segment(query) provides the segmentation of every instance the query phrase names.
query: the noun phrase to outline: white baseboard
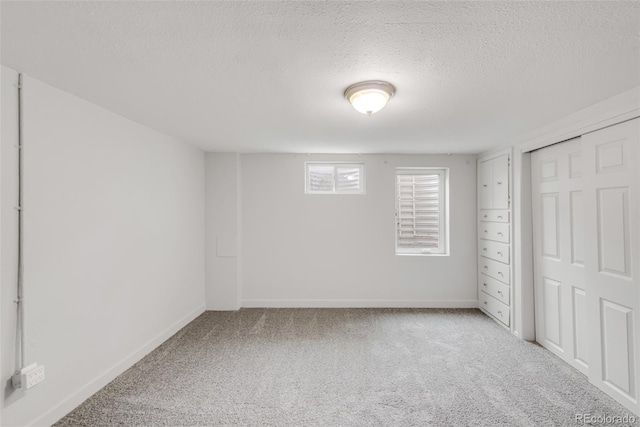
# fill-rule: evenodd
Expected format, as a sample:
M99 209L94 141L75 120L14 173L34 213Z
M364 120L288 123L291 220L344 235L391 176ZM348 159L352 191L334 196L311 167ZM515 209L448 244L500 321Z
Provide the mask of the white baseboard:
M193 320L205 311L205 305L203 304L189 313L170 326L117 363L115 365L92 380L83 387L63 400L55 406L37 418L28 425L33 426L50 426L59 420L75 408L118 376L128 369Z
M294 299L279 300L271 299L258 300L256 299L242 300L242 307L251 308L478 308L478 300L472 300L347 300L319 299L304 300Z

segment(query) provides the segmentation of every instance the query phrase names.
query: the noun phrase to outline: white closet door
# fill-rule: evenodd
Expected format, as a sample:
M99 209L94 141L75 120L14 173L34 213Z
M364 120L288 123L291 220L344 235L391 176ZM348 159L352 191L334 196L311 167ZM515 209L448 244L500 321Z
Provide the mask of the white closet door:
M504 155L491 160L492 166L492 207L496 209L509 209L509 155Z
M479 164L479 205L480 209L492 209L492 165L491 161L485 161L480 163Z
M640 382L640 259L639 201L640 193L640 118L582 136L584 176L585 262L588 293L588 304L590 352L590 381L639 415L640 409L638 390Z
M534 231L534 246L536 322L536 338L539 343L581 371L587 374L589 361L588 353L587 306L585 284L585 274L583 246L584 228L583 215L582 162L580 138L540 150L532 154L532 200Z

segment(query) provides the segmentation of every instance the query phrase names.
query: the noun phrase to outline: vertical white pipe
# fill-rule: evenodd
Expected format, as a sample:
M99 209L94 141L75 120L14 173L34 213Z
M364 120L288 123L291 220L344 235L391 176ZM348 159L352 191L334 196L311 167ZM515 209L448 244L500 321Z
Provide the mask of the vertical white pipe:
M26 339L25 316L25 307L23 277L23 180L23 133L22 88L23 81L21 72L18 76L18 152L18 204L17 208L18 212L18 255L17 278L18 329L20 344L20 368L26 367Z

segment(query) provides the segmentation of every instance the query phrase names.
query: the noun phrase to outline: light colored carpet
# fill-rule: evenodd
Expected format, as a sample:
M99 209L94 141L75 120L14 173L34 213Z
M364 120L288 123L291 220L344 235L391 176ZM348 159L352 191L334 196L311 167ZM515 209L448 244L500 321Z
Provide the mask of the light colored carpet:
M632 414L589 383L586 377L541 347L519 340L477 310L423 309L243 309L236 312L206 312L61 420L57 426L414 426L576 426L575 413L621 415Z

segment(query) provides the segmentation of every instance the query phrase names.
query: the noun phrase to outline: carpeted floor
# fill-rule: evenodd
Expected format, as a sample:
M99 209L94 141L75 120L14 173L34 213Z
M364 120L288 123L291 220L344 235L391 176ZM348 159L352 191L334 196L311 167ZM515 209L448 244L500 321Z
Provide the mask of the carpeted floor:
M243 309L237 312L206 312L61 420L56 426L368 426L576 426L575 414L633 415L629 411L591 385L587 378L541 347L518 339L477 310L423 309Z

